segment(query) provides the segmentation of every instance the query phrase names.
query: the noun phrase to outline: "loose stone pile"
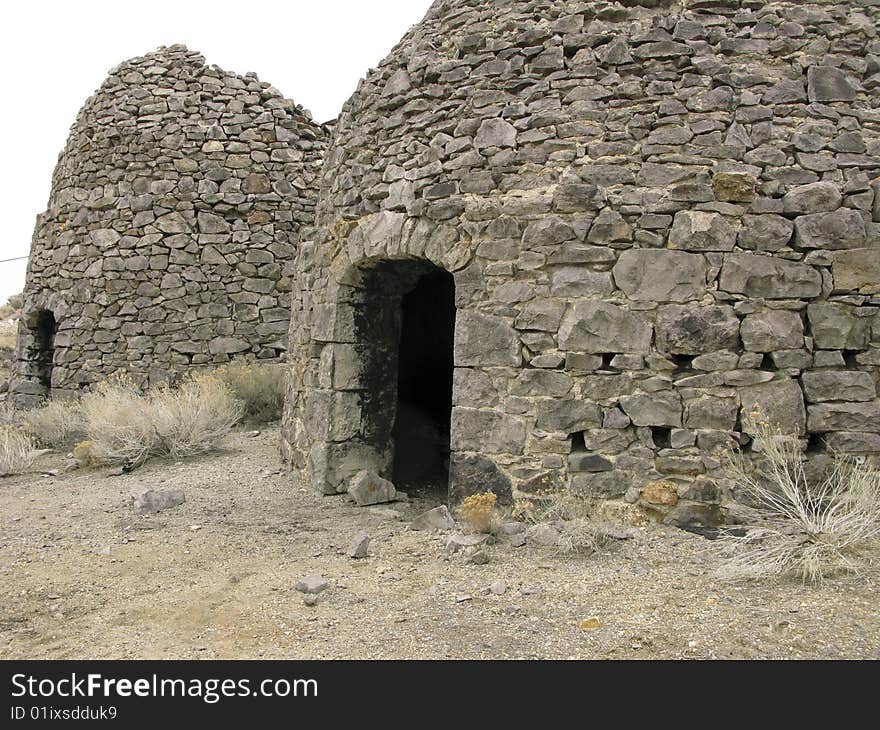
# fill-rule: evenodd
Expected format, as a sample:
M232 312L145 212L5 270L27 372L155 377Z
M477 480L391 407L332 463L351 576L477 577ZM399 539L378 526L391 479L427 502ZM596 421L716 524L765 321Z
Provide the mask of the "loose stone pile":
M376 384L365 375L362 354L371 347L361 317L371 272L378 262L407 258L425 261L455 274L456 317L451 476L453 497L491 488L503 499L567 487L588 495L637 499L644 485L661 480L676 487L658 506L680 520L709 520L727 496L714 480L722 451L732 443L748 444L746 413L755 409L799 436L810 454L832 449L859 454L880 453L880 405L876 391L880 350L880 201L875 200L880 162L880 44L875 1L649 0L619 2L438 0L425 18L360 85L336 124L322 176L315 240L299 247L293 283L292 382L284 428L285 452L300 475L328 492L342 491L351 475L366 468L388 476L387 434L375 433Z
M17 406L31 406L50 390L57 395L75 391L124 368L143 384L160 382L189 366L223 362L236 355L278 359L285 351L289 319L290 263L302 228L313 223L317 176L327 132L302 109L251 73L241 77L206 65L201 55L173 45L118 66L80 112L55 171L48 208L38 219L31 251L12 393Z

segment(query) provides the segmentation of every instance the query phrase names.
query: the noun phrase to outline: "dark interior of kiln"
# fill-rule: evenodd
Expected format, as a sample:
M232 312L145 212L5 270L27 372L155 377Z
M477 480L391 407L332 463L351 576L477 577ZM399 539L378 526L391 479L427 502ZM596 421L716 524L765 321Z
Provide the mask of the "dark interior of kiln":
M420 275L414 288L402 297L398 359L397 398L396 416L393 434L395 445L394 453L393 480L401 488L428 489L445 492L448 484L450 429L452 401L453 357L453 339L455 316L453 276L444 270L436 269Z
M37 315L33 331L34 339L32 358L39 384L48 391L51 387L52 375L54 360L54 342L57 326L53 313L48 310L41 310Z

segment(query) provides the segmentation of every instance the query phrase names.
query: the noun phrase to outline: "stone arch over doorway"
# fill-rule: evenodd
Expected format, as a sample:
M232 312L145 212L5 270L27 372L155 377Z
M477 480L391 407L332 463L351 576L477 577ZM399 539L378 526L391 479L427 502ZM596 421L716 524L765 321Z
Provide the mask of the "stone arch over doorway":
M293 382L299 381L294 405L308 450L304 465L309 480L327 493L343 492L349 477L364 468L390 479L401 489L429 490L444 495L448 492L454 355L455 283L452 272L425 257L380 256L363 258L351 264L336 278L333 300L316 305L311 313L312 347L319 360L316 383L310 384L308 375L293 370Z

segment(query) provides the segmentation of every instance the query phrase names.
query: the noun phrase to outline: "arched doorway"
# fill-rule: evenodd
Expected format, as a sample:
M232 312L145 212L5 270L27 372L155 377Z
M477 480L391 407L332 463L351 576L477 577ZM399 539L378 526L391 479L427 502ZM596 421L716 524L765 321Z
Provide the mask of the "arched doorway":
M57 330L57 324L53 312L43 308L37 312L34 319L33 332L33 343L31 355L31 360L34 368L33 373L40 387L45 390L45 395L49 395L52 385L52 373L54 365L55 337Z
M361 371L361 417L364 438L378 458L378 470L391 479L400 490L442 492L444 500L448 491L455 312L453 275L425 260L400 259L379 261L361 269L362 277L355 299L354 326Z

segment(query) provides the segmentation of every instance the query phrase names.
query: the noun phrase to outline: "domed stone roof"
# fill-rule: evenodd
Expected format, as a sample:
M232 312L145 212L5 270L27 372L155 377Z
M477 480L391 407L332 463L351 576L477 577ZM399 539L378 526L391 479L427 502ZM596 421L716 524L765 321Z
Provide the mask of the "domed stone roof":
M880 48L877 3L732 0L648 0L619 2L439 0L358 88L335 125L322 173L315 239L297 253L291 333L293 385L284 430L287 456L304 477L329 492L343 489L352 472L365 467L387 476L396 457L394 393L401 304L421 275L441 269L454 275L454 367L447 439L452 495L493 489L504 498L567 487L585 495L637 499L646 482L672 480L673 520L712 520L725 496L711 477L731 443L747 444L751 411L797 434L810 455L828 449L865 454L880 453L880 405L876 397L880 276L880 206L874 203L880 159Z
M48 209L38 218L30 255L13 395L20 405L29 405L48 392L75 391L122 368L144 383L160 381L191 365L222 362L239 355L277 359L285 350L289 320L290 262L302 228L313 223L317 175L325 142L325 130L304 110L252 74L239 76L205 64L204 57L181 46L171 46L118 65L80 111L54 172Z

